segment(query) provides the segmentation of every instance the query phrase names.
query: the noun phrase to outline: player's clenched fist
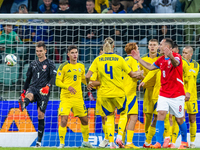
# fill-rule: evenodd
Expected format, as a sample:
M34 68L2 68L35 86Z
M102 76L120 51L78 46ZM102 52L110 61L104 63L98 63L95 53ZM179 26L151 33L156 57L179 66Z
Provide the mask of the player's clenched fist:
M46 86L40 89L40 94L43 95L48 95L49 91L49 86L47 84Z

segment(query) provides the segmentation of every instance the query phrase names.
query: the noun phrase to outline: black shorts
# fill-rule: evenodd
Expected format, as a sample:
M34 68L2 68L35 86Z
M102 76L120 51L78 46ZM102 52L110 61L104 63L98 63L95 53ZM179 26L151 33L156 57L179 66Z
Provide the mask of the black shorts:
M40 94L40 89L33 87L29 87L27 90L26 94L31 93L34 95L34 101L31 102L36 102L37 100L37 109L39 107L42 112L45 113L45 112L49 99L50 92L49 94L44 96Z

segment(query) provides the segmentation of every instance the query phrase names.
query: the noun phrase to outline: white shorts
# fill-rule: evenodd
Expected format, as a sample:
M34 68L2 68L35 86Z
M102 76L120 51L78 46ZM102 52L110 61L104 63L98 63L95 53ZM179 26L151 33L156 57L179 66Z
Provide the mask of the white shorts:
M168 98L161 96L159 96L157 104L157 111L166 111L168 112L169 110L170 114L171 114L178 118L182 118L184 115L184 110L185 96L181 96L174 98Z

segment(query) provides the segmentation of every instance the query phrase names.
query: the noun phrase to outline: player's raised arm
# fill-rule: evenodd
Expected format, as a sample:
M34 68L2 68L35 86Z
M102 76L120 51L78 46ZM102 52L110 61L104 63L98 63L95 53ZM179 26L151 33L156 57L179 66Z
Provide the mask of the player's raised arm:
M137 61L141 63L139 64L141 64L146 68L150 70L158 69L156 66L147 62L142 59L141 60L140 54L138 50L136 51L132 50L131 53L132 57L137 60L139 60Z

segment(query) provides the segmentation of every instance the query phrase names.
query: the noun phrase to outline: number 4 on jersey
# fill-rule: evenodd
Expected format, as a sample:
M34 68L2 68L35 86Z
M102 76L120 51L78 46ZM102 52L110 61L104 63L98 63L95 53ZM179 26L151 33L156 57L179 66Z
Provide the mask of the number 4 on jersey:
M113 79L113 67L111 65L109 70L111 71L108 71L107 64L105 64L105 72L106 74L110 74L110 79Z

